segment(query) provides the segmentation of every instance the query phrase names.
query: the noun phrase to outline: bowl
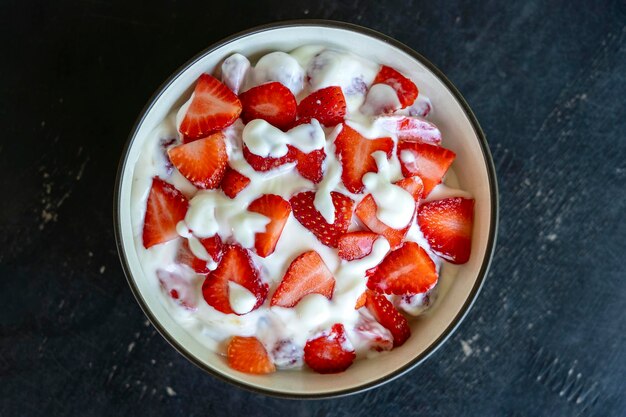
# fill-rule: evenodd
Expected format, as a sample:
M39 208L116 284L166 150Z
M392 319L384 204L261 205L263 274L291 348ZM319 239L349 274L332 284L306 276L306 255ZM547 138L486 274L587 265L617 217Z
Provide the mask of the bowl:
M232 36L206 49L175 72L156 92L139 116L123 152L115 185L114 218L117 245L122 265L132 292L146 315L163 337L186 358L210 374L244 388L270 395L293 398L320 398L341 396L366 390L390 381L417 366L436 351L453 333L474 303L486 276L494 248L498 217L498 195L494 166L485 137L474 115L465 100L440 70L419 54L397 41L373 30L341 22L309 20L276 23L251 29ZM444 139L443 144L458 155L452 167L462 188L471 193L476 200L471 259L460 267L443 266L442 281L446 278L446 293L427 314L411 321L412 337L401 347L372 359L356 361L346 372L332 375L322 375L307 371L283 371L268 375L248 375L230 369L223 357L210 350L189 334L171 318L162 303L154 294L143 272L135 249L131 224L131 192L134 167L146 137L174 106L180 105L182 96L189 93L199 75L204 72L213 72L226 57L235 52L254 57L275 50L288 51L305 44L322 44L336 47L393 67L408 75L431 100L435 109L431 120L440 128Z

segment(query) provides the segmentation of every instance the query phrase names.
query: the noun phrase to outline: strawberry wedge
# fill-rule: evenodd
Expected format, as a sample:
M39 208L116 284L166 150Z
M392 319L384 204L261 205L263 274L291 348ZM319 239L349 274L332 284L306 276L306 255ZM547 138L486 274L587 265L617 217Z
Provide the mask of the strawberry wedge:
M261 342L256 337L248 337L234 336L230 341L227 348L227 360L230 367L238 371L250 374L266 374L274 372L276 369L265 348Z
M412 105L418 96L418 89L412 81L393 68L383 65L372 84L377 84L382 83L391 86L396 92L399 100L403 108Z
M179 221L183 220L188 208L188 202L184 195L173 186L157 177L154 176L148 198L147 203L142 236L143 244L146 249L158 244L172 240L178 237L176 226Z
M346 114L346 102L341 88L337 86L331 86L315 91L303 99L298 106L298 114L299 118L309 119L313 118L317 119L319 123L327 127L331 127L343 122Z
M245 124L254 119L262 119L274 126L282 130L286 130L290 128L295 120L297 108L296 100L292 92L282 84L278 82L270 82L252 88L241 94L240 97L243 109L241 117Z
M346 370L353 362L356 356L354 350L346 348L347 342L344 328L342 324L335 324L327 335L323 335L317 338L307 341L304 350L304 361L313 371L323 374L338 373Z
M168 154L172 163L180 173L196 187L206 189L215 189L221 182L227 167L228 156L227 155L225 139L223 133L217 133L207 137L174 147L168 150Z
M268 194L262 196L250 203L248 211L262 214L270 219L270 223L267 224L265 232L257 233L255 237L255 248L258 255L262 257L266 257L273 253L286 223L291 212L291 205L281 197L277 195Z
M443 147L431 144L409 141L402 141L398 143L397 154L400 161L402 172L405 177L418 176L422 179L424 186L424 197L428 196L435 186L441 183L444 175L455 159L455 153Z

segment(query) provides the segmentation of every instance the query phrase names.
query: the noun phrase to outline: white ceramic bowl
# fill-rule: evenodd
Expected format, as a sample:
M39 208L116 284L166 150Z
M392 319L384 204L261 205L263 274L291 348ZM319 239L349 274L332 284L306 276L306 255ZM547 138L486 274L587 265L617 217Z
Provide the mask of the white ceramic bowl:
M119 254L131 289L148 318L164 337L187 358L205 371L240 386L267 394L296 398L316 398L345 395L372 388L399 376L418 365L442 345L459 324L475 300L486 275L494 247L497 224L497 187L493 163L484 135L468 105L457 90L443 74L423 57L404 45L375 31L346 23L327 21L290 21L252 29L222 41L199 54L172 75L155 94L141 114L131 134L120 163L114 205L115 228ZM394 67L414 80L422 93L430 97L435 109L432 119L441 130L445 146L458 154L453 166L462 189L470 192L476 200L471 260L459 268L447 292L427 315L411 321L412 337L402 346L373 360L359 360L343 374L321 375L308 371L284 371L262 376L242 374L229 368L224 358L209 350L186 332L169 316L161 301L149 296L147 280L139 263L132 237L130 201L133 171L143 143L153 129L190 91L199 75L204 72L213 72L226 57L235 52L251 57L276 50L288 51L305 44L323 44L350 51L379 63Z

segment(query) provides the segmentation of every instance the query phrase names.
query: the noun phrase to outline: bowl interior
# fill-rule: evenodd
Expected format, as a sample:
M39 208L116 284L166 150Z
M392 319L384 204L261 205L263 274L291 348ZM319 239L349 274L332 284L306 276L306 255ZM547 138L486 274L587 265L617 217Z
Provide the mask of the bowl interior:
M137 128L129 146L120 174L118 213L119 242L131 284L146 313L169 341L195 363L235 382L270 393L301 396L320 396L349 392L374 385L380 381L399 374L424 358L440 345L456 326L475 298L490 258L496 218L494 197L496 193L488 153L462 104L444 82L424 64L413 56L382 39L338 25L306 25L301 24L263 29L231 40L197 58L170 82L152 104ZM447 294L439 299L433 311L411 322L413 336L402 346L373 360L359 360L346 372L334 375L320 375L309 372L292 371L280 372L267 376L253 376L231 371L222 357L212 352L190 335L170 317L143 272L135 250L131 220L131 195L133 172L143 144L149 134L170 111L181 103L181 98L202 72L213 72L226 57L235 52L248 56L276 50L288 51L305 44L323 44L350 51L379 63L392 66L413 78L422 93L431 99L435 110L431 119L442 131L445 146L458 154L453 166L461 188L470 192L476 200L471 261L460 267L444 266L444 276L449 284Z

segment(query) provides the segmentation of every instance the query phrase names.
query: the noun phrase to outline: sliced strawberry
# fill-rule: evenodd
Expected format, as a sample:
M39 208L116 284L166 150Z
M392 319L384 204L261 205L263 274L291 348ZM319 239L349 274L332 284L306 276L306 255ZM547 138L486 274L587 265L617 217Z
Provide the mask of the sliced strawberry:
M296 117L297 105L296 100L292 92L282 84L278 82L270 82L252 88L239 95L243 108L241 117L245 124L254 119L262 119L274 126L280 129L285 130L291 127Z
M366 285L372 290L381 293L390 294L403 295L423 293L431 288L437 281L438 277L435 265L424 249L414 242L405 242L401 247L389 253L370 276Z
M411 105L416 99L418 95L418 89L414 83L408 78L403 75L393 68L383 65L372 84L377 84L382 83L391 86L396 92L403 108Z
M262 196L250 203L248 211L262 214L270 219L270 223L267 224L265 232L257 233L255 237L255 248L258 255L262 257L266 257L273 253L280 237L285 224L291 212L291 208L290 204L278 195L268 194Z
M351 192L356 193L362 193L364 188L362 178L365 173L377 171L377 166L375 161L371 154L377 151L384 151L390 158L394 145L393 139L389 138L367 139L351 128L345 123L341 131L335 140L336 151L340 158L342 166L342 180L347 189Z
M374 243L379 236L378 234L369 232L358 231L356 232L346 233L339 238L338 245L338 254L340 258L348 261L363 258L371 253Z
M474 200L459 197L455 197L423 203L419 208L418 215L418 223L433 251L443 258L454 264L462 264L468 261L470 256L474 209Z
M297 194L291 197L290 201L294 216L302 225L310 231L324 244L331 247L337 247L339 237L345 233L350 225L354 206L354 201L348 197L337 192L331 192L331 197L335 210L335 222L329 225L324 218L314 206L315 192L309 191Z
M400 161L402 172L405 177L418 176L422 179L424 186L424 197L428 196L434 187L442 181L443 177L454 160L456 155L455 153L445 148L435 145L424 143L402 141L398 143L397 154Z
M176 263L182 264L188 266L196 272L200 274L204 274L209 272L207 262L201 259L196 257L191 250L187 239L183 239L180 246L176 256Z
M296 157L297 164L296 168L301 176L315 183L319 183L323 177L323 171L322 166L326 156L324 149L315 150L306 154L294 148Z
M227 360L230 367L238 371L250 374L266 374L275 372L275 367L262 343L256 337L248 337L234 336L229 342L227 350Z
M335 324L332 328L328 335L323 335L317 338L307 341L304 350L304 361L313 371L323 374L336 373L345 371L353 362L356 356L354 350L347 347L348 343L345 334L345 330L342 324Z
M377 119L382 125L384 129L396 135L400 141L413 141L429 143L436 145L440 144L442 140L441 132L435 125L422 119L415 117L394 115L390 116L383 116Z
M376 321L361 315L354 330L358 333L360 338L367 340L370 349L379 352L392 350L394 346L393 342L394 338L390 331ZM366 293L363 293L363 299L366 300Z
M220 261L222 257L223 253L223 244L221 239L219 235L214 235L213 237L203 238L198 239L207 252L216 263Z
M168 150L168 154L173 164L183 176L198 188L208 189L212 189L218 186L224 175L227 165L228 158L226 150L226 146L224 137L222 133L217 133L208 137L174 147Z
M222 129L234 123L241 113L242 108L241 103L235 94L226 86L218 80L210 75L206 74L202 74L198 79L190 104L179 128L180 132L188 139L195 139L205 137L211 133Z
M390 227L378 219L377 214L378 208L372 195L368 193L357 206L355 213L359 219L371 232L384 236L389 242L391 249L395 249L401 244L413 221L413 219L409 222L407 226L401 229L395 229Z
M246 160L255 171L265 172L296 160L295 148L289 146L289 150L286 155L279 158L266 157L262 157L252 153L244 144L243 149L243 155Z
M147 249L155 245L169 241L178 237L176 226L179 221L183 220L186 214L188 206L188 202L184 195L173 186L157 177L154 177L147 201L142 238L144 247Z
M217 310L225 314L230 314L235 313L230 306L228 281L232 281L242 286L255 295L257 302L252 310L256 309L263 303L266 298L269 286L261 281L257 269L253 264L247 250L239 246L232 245L226 248L222 259L217 268L209 273L202 286L203 297L207 303Z
M407 320L393 305L384 295L378 294L368 289L367 294L366 307L377 321L383 326L390 331L393 337L393 347L401 346L410 336L411 332Z
M289 307L293 307L305 296L313 293L320 294L331 300L335 284L335 280L332 274L318 253L314 251L308 251L298 256L289 266L280 284L273 295L271 302L271 306Z
M225 194L232 199L250 183L250 179L242 174L236 171L229 167L227 167L225 172L220 186Z
M343 122L346 112L346 102L341 88L337 86L331 86L315 91L301 101L298 107L298 116L301 118L316 118L323 126L331 127Z
M408 177L395 182L395 184L401 187L412 195L415 201L418 202L420 198L422 198L424 187L423 183L420 177L416 176Z

